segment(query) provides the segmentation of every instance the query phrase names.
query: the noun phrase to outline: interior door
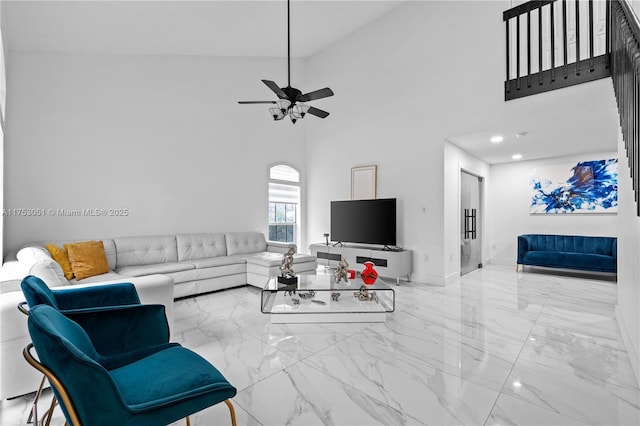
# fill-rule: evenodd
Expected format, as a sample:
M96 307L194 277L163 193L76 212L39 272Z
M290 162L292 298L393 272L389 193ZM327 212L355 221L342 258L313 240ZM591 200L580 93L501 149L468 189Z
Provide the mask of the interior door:
M463 171L461 171L461 190L460 194L461 230L461 270L461 275L466 274L478 268L482 267L481 258L481 248L480 217L481 215L480 206L482 178Z

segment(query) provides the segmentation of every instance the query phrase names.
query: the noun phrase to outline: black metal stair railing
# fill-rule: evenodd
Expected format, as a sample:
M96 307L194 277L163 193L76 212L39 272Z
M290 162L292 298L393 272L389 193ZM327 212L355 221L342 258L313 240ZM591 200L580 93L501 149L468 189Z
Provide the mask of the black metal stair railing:
M634 191L637 211L637 215L640 216L640 145L640 23L635 15L625 0L613 0L611 4L611 45L612 59L611 63L613 84L620 118L620 124L627 154L628 162L631 173L632 186Z
M596 1L590 0L542 0L528 2L503 12L503 17L506 27L506 67L505 100L511 100L590 81L610 76L609 57L609 2Z

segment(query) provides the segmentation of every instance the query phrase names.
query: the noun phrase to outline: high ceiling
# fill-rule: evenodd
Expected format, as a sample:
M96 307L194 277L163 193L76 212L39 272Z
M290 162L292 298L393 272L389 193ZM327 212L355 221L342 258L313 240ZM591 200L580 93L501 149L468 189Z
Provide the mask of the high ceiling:
M3 20L7 25L6 35L10 49L15 51L97 54L237 56L246 57L287 57L286 0L176 1L45 1L3 0ZM505 117L488 127L469 134L451 136L448 140L466 151L492 164L512 161L511 156L516 153L522 154L522 160L568 155L578 153L616 150L615 132L617 120L614 100L610 84L590 83L592 88L587 90L562 89L546 99L551 105L567 93L571 98L571 107L562 109L561 115L556 110L536 115L534 120L523 109L519 116L524 118L515 122ZM398 7L404 1L368 0L291 0L291 51L293 58L307 58L318 53ZM489 137L500 134L505 140L498 144L489 143ZM527 100L510 101L525 105ZM526 133L525 137L515 138L519 133Z
M8 20L8 42L11 50L96 54L134 54L139 55L156 54L261 57L287 57L287 4L285 0L180 1L5 1ZM291 5L291 48L293 57L304 58L315 54L388 12L403 2L399 1L348 1L292 0Z

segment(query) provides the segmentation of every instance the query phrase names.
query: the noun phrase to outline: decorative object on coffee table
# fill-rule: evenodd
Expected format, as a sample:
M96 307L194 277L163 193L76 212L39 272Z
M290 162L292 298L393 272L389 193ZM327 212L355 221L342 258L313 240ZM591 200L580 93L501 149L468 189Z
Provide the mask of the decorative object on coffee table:
M369 292L369 289L364 285L360 287L360 291L358 292L354 292L354 296L359 299L357 300L364 301L374 301L378 304L378 298L376 292L374 291Z
M315 291L311 290L307 291L309 292L303 293L299 293L298 296L303 299L312 299L315 295L316 294Z
M278 282L282 284L289 285L296 284L298 281L295 272L293 268L293 257L295 253L295 249L292 247L283 255L281 268L281 274L278 278Z
M378 276L378 274L373 267L374 263L370 261L366 261L365 263L364 261L365 268L361 273L361 279L363 280L365 284L370 285L374 284Z
M348 282L348 274L347 269L349 265L344 257L342 257L338 265L338 267L335 273L335 283L340 283L343 278L345 282Z

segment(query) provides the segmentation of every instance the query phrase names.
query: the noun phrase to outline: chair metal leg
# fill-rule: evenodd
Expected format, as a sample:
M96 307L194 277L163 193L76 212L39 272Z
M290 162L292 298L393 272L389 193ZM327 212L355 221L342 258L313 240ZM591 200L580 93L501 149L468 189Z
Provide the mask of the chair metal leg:
M224 402L228 407L230 412L232 424L232 426L237 426L235 411L233 405L230 400L225 400Z
M186 419L186 425L189 426L190 426L190 417L188 416L184 419Z
M44 418L43 416L43 421L44 421L46 417L46 421L45 426L50 426L54 410L57 404L57 400L54 395L49 409L45 414Z
M38 388L35 395L34 399L32 403L32 408L28 418L27 423L33 423L34 413L34 411L38 411L35 408L38 402L42 392L46 380L46 376L43 375L42 379Z

